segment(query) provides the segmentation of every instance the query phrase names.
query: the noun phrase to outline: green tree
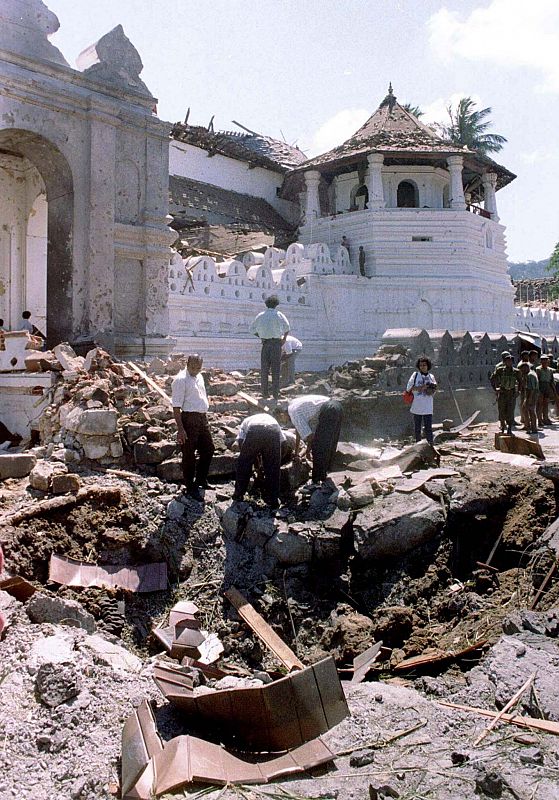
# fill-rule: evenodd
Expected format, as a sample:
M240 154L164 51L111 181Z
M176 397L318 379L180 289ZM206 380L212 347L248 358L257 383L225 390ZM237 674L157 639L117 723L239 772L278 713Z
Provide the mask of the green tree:
M406 103L402 105L404 109L413 115L418 118L423 116L423 112L418 105L413 105L410 103Z
M559 277L559 241L555 247L550 257L549 262L546 266L546 270L554 275L554 276Z
M469 97L462 97L454 109L450 104L447 109L450 121L448 125L441 124L439 128L444 136L456 144L467 147L472 150L476 150L482 154L499 152L507 140L504 136L487 132L492 124L489 118L493 108L489 107L481 109L476 109L476 103Z

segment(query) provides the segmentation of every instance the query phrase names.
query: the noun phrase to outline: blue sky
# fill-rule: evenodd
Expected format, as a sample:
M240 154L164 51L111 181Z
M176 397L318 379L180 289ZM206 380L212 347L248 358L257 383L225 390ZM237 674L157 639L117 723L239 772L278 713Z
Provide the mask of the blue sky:
M559 4L556 0L356 0L176 0L172 3L142 0L47 0L47 4L59 17L61 28L52 38L73 67L79 53L120 22L145 63L142 78L159 101L158 116L172 122L183 119L187 108L191 107L190 123L206 125L214 114L216 129L234 129L233 119L257 131L297 144L310 155L322 152L347 138L377 108L391 80L399 101L418 104L431 120L442 119L449 100L466 94L493 110L494 131L505 135L509 141L495 159L517 174L519 178L497 195L500 216L507 229L508 250L511 261L547 258L559 238L559 149L556 144L559 125Z

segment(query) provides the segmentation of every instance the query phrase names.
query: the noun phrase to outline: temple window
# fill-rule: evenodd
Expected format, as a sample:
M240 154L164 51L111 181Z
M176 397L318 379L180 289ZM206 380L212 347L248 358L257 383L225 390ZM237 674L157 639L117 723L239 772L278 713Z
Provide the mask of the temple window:
M419 201L418 190L415 184L408 180L399 182L397 190L397 207L402 208L417 208L419 205Z

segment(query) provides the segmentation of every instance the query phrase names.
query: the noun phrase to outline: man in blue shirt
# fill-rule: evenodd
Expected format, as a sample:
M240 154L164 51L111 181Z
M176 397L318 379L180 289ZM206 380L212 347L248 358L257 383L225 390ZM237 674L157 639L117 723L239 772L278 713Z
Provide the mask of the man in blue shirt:
M290 328L287 318L276 309L280 301L276 295L271 295L265 300L266 310L257 315L250 328L251 332L260 338L262 342L261 359L261 392L263 399L268 397L268 382L270 370L272 377L272 396L277 400L279 396L281 349Z

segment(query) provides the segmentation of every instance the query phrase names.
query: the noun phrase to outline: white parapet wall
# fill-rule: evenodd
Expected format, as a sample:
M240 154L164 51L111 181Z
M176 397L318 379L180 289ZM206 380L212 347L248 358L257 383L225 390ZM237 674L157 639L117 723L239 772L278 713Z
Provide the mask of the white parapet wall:
M285 251L270 247L264 255L248 253L241 262L234 259L219 263L205 255L183 260L177 253L172 259L169 278L171 335L176 339L175 351L200 352L209 366L219 366L227 369L258 367L260 350L258 339L250 334L250 323L264 307L264 299L274 293L280 300L280 309L289 319L292 331L305 346L298 358L298 368L316 370L374 353L386 329L403 327L433 329L511 331L514 319L513 286L500 263L470 266L472 255L466 247L458 266L453 263L449 245L445 245L446 259L434 265L425 251L422 258L410 251L409 258L413 266L406 271L394 268L390 277L385 274L360 275L355 265L356 252L350 261L346 248L315 242L305 245L296 242ZM477 237L481 234L479 219L469 213L464 221L469 224L471 216Z
M520 331L525 331L549 339L559 336L559 311L548 308L533 306L517 306L515 309L515 328Z
M0 400L1 406L0 419L11 433L18 433L24 438L29 437L31 429L38 428L38 419L51 400L51 388L54 382L54 373L50 372L40 373L18 372L0 373Z

